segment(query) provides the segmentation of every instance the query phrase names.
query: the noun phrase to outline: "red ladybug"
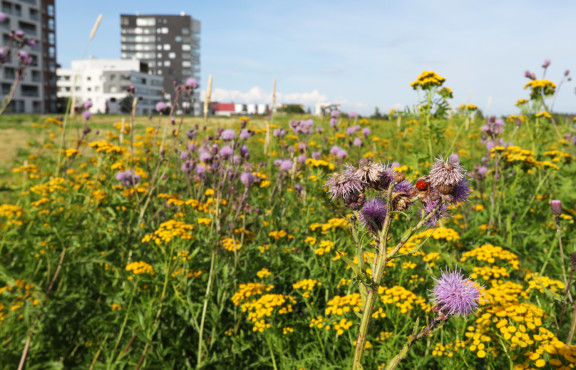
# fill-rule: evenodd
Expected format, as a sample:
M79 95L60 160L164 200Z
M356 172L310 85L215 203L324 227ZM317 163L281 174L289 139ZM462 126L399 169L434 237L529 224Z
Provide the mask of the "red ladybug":
M416 184L416 188L421 191L423 191L427 190L428 186L428 184L423 180L418 180Z

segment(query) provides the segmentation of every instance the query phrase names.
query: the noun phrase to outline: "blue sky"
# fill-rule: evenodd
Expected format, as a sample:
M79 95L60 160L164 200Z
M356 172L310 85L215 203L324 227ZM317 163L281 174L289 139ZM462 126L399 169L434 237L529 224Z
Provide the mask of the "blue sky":
M201 45L201 89L205 90L208 74L213 74L215 98L221 101L270 103L274 76L278 81L279 101L285 103L303 103L310 106L319 101L342 103L345 109L371 114L377 106L382 112L416 102L416 94L409 85L424 70L433 70L447 79L446 83L454 92L453 106L471 102L488 114L509 114L519 112L514 105L519 98L526 98L524 71L528 69L540 76L544 59L552 60L546 77L558 83L567 68L576 73L576 21L576 2L568 0L549 1L422 1L324 1L316 0L268 1L261 0L199 1L102 0L98 2L67 0L57 0L57 49L59 63L66 68L71 60L81 58L94 22L100 13L104 18L87 54L99 58L120 58L120 14L178 14L183 11L202 22ZM571 81L561 87L554 110L558 112L576 112L575 82Z

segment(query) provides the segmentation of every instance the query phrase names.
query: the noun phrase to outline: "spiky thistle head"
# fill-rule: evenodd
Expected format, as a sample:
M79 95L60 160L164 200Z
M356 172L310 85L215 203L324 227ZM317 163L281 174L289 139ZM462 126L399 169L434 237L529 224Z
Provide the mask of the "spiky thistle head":
M362 181L360 179L356 174L356 169L351 165L345 165L348 167L341 173L333 173L331 177L326 182L324 186L328 187L328 191L331 195L331 200L340 197L346 200L352 197L354 197L363 192L364 188Z
M387 208L386 203L382 198L377 197L370 199L366 200L362 209L359 213L359 220L366 228L374 233L378 233L382 228L387 212Z
M433 165L429 175L430 184L434 187L447 186L452 187L456 186L459 182L463 180L465 171L462 167L458 161L454 161L449 159L445 160L441 157L436 159Z
M477 283L463 276L461 272L457 269L453 271L447 270L441 271L441 275L439 279L434 278L436 284L431 292L431 297L434 304L435 304L434 311L446 315L466 316L474 313L478 307L479 300L482 295L480 290L482 287Z

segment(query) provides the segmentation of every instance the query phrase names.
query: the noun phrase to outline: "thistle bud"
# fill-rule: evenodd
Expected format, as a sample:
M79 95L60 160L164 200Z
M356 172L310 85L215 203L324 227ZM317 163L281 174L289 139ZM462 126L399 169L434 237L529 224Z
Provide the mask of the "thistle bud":
M554 215L558 216L562 214L562 205L560 200L552 200L551 205L551 211Z

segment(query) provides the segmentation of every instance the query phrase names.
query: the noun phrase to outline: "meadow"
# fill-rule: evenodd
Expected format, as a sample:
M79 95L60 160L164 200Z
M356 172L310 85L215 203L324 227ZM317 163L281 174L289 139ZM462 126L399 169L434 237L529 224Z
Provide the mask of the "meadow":
M442 77L425 71L412 83L421 103L402 112L390 112L388 120L377 120L336 112L327 117L291 116L171 119L166 110L151 117L117 116L1 116L0 123L2 169L0 173L0 362L3 368L53 369L68 368L233 368L324 369L359 368L494 369L573 368L576 362L573 274L576 269L574 219L576 215L576 132L573 119L547 112L557 84L528 76L525 96L510 108L518 113L508 117L484 117L473 103L449 109L452 93ZM443 272L462 273L466 287L479 291L469 310L449 312L434 293ZM445 168L458 178L458 184L436 184L437 173ZM357 347L358 331L365 333Z

